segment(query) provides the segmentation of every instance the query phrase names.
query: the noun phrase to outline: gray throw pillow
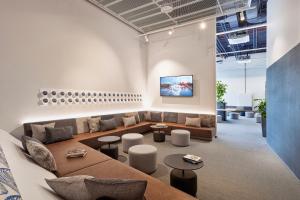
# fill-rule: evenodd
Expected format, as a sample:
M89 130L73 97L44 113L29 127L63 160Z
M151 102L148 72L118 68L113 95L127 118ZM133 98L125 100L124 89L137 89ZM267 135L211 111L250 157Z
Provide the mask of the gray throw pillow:
M66 200L90 200L90 196L88 190L87 192L86 186L84 180L86 179L90 179L94 178L94 177L86 175L80 175L78 176L64 177L53 179L45 179L47 183L58 195L62 197Z
M151 112L151 121L154 122L162 122L162 113L160 112Z
M92 179L85 179L86 187L88 191L91 196L91 200L95 200L100 199L105 197L109 199L122 200L143 200L145 191L146 190L147 182L146 180L139 180L117 179L98 179L94 178Z
M32 133L32 137L37 139L43 143L46 141L46 136L45 129L46 127L53 128L55 127L55 123L56 122L42 125L35 124L31 124Z
M45 128L46 132L46 139L45 144L55 143L56 142L72 139L73 137L73 127L71 126L65 126L67 127L55 128L49 128L47 127Z
M131 126L136 125L136 120L135 116L130 116L132 117L123 117L123 122L125 127L127 127Z
M168 112L164 112L163 117L164 115L163 119L165 119L162 121L166 122L177 123L178 113Z
M100 122L101 118L100 117L96 117L94 118L90 118L89 117L88 122L90 133L99 132L100 130Z
M26 146L29 153L32 159L38 164L42 167L48 170L53 172L57 170L57 168L55 160L52 154L43 144L36 142L32 140L26 140Z
M114 118L106 120L100 120L100 123L101 131L106 131L114 129L118 128L117 127L117 126L116 122Z
M21 138L22 145L25 152L28 153L29 153L27 149L26 142L26 140L32 140L36 142L41 143L38 139L23 135Z

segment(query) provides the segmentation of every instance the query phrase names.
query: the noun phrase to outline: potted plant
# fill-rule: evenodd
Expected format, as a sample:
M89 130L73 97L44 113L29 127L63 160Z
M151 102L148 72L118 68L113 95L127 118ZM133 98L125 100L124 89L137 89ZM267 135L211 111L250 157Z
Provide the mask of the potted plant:
M266 109L266 100L264 99L255 99L256 102L258 102L257 106L254 107L258 110L257 111L261 114L262 122L261 120L262 124L261 122L262 128L262 136L265 137L266 137L266 116L267 118Z
M224 97L227 91L227 84L226 84L221 81L217 81L216 84L216 95L217 105L217 109L225 109L226 107L226 105ZM225 121L226 121L226 111L224 110L225 111L221 110L218 110L217 113L222 116L222 120Z

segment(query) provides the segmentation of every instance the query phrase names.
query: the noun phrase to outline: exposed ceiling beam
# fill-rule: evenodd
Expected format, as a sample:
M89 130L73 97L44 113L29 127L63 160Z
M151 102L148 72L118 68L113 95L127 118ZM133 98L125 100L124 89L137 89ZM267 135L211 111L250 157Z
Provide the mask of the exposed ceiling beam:
M106 7L108 7L118 3L124 0L116 0L112 2L104 5Z
M193 20L188 22L173 26L169 27L167 27L152 31L142 34L138 35L141 36L143 36L157 33L165 31L172 29L175 29L181 27L187 26L189 25L198 23L203 21L217 18L223 16L222 14L216 14L218 15L213 15L199 19ZM255 9L257 7L251 7L245 6L247 7L238 8L240 9L235 9L230 11L224 12L224 15L228 15L235 14L237 12L241 12L243 11Z
M267 48L265 47L261 48L256 48L243 50L235 51L226 52L218 53L215 55L218 56L224 55L227 54L225 55L231 54L242 53L254 51L267 50Z
M262 27L266 27L267 25L267 23L262 23L264 24L260 24L246 27L236 29L222 32L216 33L217 37L219 35L223 35L235 32L243 31L245 30L256 29Z
M123 12L119 13L119 15L124 15L137 10L141 9L154 4L153 2L149 2L151 3L147 3L142 5L129 10L127 10Z
M219 7L221 14L223 14L223 10L221 5L219 1L220 0L217 0L217 3Z

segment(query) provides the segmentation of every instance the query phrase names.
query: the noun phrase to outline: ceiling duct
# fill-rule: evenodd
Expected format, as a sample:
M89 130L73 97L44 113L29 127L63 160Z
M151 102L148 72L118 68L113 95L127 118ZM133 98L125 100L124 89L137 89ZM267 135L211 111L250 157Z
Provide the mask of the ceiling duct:
M250 41L250 39L249 35L247 31L239 31L241 32L237 32L229 34L228 40L229 44L233 45L235 44L239 44L246 43Z

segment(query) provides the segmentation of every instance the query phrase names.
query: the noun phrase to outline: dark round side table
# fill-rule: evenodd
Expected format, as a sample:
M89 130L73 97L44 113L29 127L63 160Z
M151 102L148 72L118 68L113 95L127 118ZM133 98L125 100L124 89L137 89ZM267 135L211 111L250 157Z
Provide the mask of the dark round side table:
M163 130L168 128L168 126L166 125L151 125L153 126L149 126L154 130L153 133L153 138L154 142L164 142L165 140L165 132Z
M103 137L99 137L98 140L101 144L100 145L100 151L105 154L111 157L111 158L118 159L119 154L118 151L118 145L114 144L120 141L120 137L116 136L105 136Z
M196 170L201 168L205 165L204 164L203 162L196 164L194 164L184 161L183 158L186 154L172 154L165 157L164 162L167 166L174 168L171 172L170 175L170 182L171 186L172 186L193 196L196 196L197 192L197 176L195 172L192 170Z

